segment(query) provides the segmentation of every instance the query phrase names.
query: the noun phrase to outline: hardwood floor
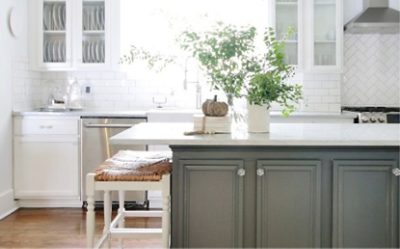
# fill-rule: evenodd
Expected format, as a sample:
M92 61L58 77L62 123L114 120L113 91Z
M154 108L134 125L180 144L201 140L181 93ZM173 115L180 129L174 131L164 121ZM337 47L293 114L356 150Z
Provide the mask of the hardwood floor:
M85 248L86 244L86 212L79 208L60 208L58 209L21 209L0 221L0 248ZM124 240L124 248L161 248L161 238L159 239L134 240L128 239ZM126 227L161 227L161 218L129 218L126 222ZM103 213L100 211L96 211L96 236L100 237L103 227ZM118 247L117 239L112 239L112 248Z

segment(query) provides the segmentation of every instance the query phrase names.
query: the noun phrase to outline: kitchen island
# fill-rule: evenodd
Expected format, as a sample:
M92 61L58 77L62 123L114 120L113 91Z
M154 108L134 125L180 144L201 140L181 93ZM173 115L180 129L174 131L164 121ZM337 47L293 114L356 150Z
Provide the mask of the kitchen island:
M126 144L169 144L173 152L172 197L172 223L171 246L176 247L394 247L399 248L399 181L392 170L399 168L400 132L399 124L271 124L271 131L267 134L249 134L245 132L238 132L227 134L184 136L183 132L192 130L192 124L174 123L147 123L135 126L113 137L111 143Z

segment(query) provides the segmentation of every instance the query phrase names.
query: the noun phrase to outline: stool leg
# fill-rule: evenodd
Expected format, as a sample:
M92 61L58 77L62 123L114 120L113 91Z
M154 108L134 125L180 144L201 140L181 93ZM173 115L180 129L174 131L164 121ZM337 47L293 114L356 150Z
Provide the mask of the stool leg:
M95 226L95 222L94 201L95 183L94 179L95 175L91 173L88 173L86 177L86 186L87 204L86 225L87 247L88 248L93 248L94 240Z
M119 206L118 213L121 214L125 211L124 205L125 199L125 191L119 190L118 192L119 198L118 196L119 202ZM118 225L119 228L124 228L125 224L125 218L121 219ZM122 248L123 248L123 239L121 238L119 238L119 247Z
M118 190L119 200L119 207L118 212L119 214L123 212L124 211L125 211L124 205L125 199L125 191L120 190L119 192ZM119 224L119 227L124 227L124 219L122 219Z
M110 191L104 191L104 225L103 234L109 233L111 220L111 215L112 210L111 201ZM107 243L108 248L110 248L110 238L109 240L108 238Z
M169 248L170 227L170 186L169 175L164 175L162 179L163 184L162 191L162 199L163 204L162 211L163 209L162 216L162 244L164 248Z

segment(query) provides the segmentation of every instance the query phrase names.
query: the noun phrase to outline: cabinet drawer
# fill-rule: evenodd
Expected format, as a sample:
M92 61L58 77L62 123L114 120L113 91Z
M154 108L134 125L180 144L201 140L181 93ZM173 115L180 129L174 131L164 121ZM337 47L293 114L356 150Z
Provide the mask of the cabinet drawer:
M62 117L58 118L50 117L52 118L46 117L18 117L14 119L14 134L18 135L37 134L79 134L79 117Z

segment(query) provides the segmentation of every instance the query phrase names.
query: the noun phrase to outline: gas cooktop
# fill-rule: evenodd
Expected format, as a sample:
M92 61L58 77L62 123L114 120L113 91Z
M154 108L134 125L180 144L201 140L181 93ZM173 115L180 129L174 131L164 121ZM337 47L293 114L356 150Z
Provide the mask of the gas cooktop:
M378 107L374 106L374 107L370 106L370 107L366 106L368 107L342 107L342 111L346 111L357 112L359 116L355 119L355 123L399 123L400 117L400 107Z

